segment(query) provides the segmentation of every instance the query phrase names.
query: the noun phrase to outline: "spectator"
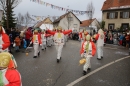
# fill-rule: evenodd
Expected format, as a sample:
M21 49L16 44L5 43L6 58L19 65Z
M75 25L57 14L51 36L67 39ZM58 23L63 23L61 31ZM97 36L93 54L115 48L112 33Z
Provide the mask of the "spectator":
M25 33L25 39L27 43L27 47L30 43L30 42L32 35L31 29L28 28L26 32Z
M20 36L17 36L14 41L16 45L15 47L15 51L18 52L19 52L19 47L21 43L21 41L19 37Z

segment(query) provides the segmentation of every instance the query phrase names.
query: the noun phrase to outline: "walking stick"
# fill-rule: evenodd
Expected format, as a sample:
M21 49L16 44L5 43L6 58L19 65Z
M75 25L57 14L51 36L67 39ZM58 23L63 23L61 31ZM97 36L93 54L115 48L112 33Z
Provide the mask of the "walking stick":
M30 43L26 49L25 48L26 56L28 56L28 52L27 51L28 47L31 47L29 46L33 43Z

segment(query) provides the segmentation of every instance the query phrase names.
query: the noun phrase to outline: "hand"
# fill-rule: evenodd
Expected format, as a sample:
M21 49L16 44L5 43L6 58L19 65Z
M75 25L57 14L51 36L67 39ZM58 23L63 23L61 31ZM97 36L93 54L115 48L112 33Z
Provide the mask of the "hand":
M4 46L0 45L0 49L4 48L2 47Z
M42 44L39 45L42 46Z

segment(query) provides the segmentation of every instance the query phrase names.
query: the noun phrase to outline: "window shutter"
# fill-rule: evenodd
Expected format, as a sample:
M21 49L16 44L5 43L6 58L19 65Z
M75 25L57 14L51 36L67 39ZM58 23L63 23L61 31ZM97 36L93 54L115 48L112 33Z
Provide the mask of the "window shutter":
M107 13L107 19L109 19L109 14L111 13Z
M118 17L118 12L115 12L115 19L119 18Z
M120 18L123 18L123 12L120 12Z
M129 19L130 17L130 10L129 12Z

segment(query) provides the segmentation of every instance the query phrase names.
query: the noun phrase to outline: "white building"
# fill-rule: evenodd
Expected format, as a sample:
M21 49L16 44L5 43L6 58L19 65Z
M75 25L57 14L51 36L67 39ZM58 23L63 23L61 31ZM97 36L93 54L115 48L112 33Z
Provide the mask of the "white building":
M100 27L100 25L96 18L93 19L89 20L85 20L81 22L83 23L80 25L80 31L85 30L90 33L91 32L92 34L94 29L96 33L97 31Z
M75 31L79 32L79 28L81 23L83 23L71 12L69 12L61 16L53 22L53 24L54 28L58 28L56 27L61 26L64 30L73 29L73 27Z
M38 28L37 27L42 29L46 29L47 28L51 30L53 29L53 23L48 16L47 18L46 18L42 21L37 23L34 27L34 28Z

